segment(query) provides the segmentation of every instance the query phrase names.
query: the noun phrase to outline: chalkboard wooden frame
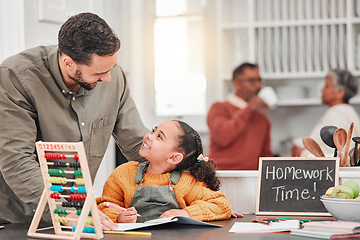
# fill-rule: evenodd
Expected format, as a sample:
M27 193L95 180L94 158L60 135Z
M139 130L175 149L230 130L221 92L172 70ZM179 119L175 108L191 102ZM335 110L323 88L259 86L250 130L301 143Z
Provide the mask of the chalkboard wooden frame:
M324 194L329 187L338 185L339 181L339 157L315 157L311 158L297 157L261 157L259 160L259 170L257 196L256 209L256 215L292 215L315 216L331 216L323 205L319 197Z

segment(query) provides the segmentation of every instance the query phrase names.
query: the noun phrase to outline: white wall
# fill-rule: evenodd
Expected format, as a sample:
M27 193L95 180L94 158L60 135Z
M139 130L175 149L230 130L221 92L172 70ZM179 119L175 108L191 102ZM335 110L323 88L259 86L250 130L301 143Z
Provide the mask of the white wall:
M66 8L61 10L60 18L66 19L70 14L83 11L92 11L103 17L115 31L121 40L122 44L119 54L119 63L123 68L128 78L132 94L143 120L147 127L151 128L165 118L154 118L154 111L153 70L153 57L151 49L153 42L152 29L153 7L153 0L80 0L74 1L68 0L50 1L59 4L65 3ZM57 34L62 22L38 21L39 8L38 4L47 0L0 0L0 35L0 61L6 57L24 49L42 44L57 44ZM310 134L311 128L327 108L323 106L314 106L300 107L280 107L267 113L272 123L272 147L274 152L287 154L289 144L286 144L286 140L296 137L300 137ZM207 37L206 42L207 46L206 57L207 61L206 66L209 87L207 91L208 108L216 100L220 100L216 90L219 80L215 70L216 58L214 48L217 44L216 37ZM205 149L205 155L207 152L208 138L206 122L206 115L199 119L190 119L189 123L197 129L201 129L201 133ZM206 6L206 20L208 24L206 31L207 36L212 36L215 22L213 17L215 13L214 6ZM101 181L107 178L113 167L101 166ZM113 164L113 153L106 155L104 163ZM360 113L360 106L356 104L356 109Z
M6 57L16 53L20 50L22 50L25 48L24 27L24 7L23 0L0 0L0 58L0 62L6 58Z
M62 23L70 16L79 12L83 12L88 11L93 12L108 20L109 24L119 22L115 19L117 15L113 8L110 12L110 7L104 4L104 0L79 0L75 1L67 0L52 1L46 0L0 0L0 11L1 15L0 30L0 62L7 57L25 49L40 45L57 44L57 34ZM101 195L103 186L106 180L113 170L115 166L115 147L114 142L112 139L103 161L100 167L94 183L94 187L96 196ZM45 9L46 14L41 15L41 9ZM39 21L39 16L43 16L43 20ZM116 0L111 3L116 5ZM110 16L109 21L105 16Z

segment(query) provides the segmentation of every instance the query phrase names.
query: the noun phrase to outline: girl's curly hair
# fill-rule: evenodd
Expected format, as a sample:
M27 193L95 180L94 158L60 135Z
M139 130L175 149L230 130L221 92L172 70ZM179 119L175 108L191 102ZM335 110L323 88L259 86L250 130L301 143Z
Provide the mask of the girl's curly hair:
M178 124L183 132L183 134L179 136L179 142L178 151L184 152L184 159L178 164L176 169L180 171L187 170L199 181L201 181L205 183L207 187L214 191L218 191L220 186L220 182L215 174L215 169L216 165L213 160L205 161L197 159L199 155L203 153L202 141L199 134L194 129L184 122L177 120L173 120L179 123Z

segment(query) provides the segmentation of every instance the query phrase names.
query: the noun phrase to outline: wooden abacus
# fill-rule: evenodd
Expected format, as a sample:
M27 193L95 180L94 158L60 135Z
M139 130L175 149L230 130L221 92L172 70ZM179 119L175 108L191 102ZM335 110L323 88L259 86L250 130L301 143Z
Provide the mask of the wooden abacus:
M54 239L75 239L86 238L99 239L103 238L103 234L97 208L88 165L83 144L82 142L75 143L53 142L40 142L36 143L37 153L44 183L44 190L41 197L28 232L28 237ZM38 226L47 203L48 204L54 229L54 234L42 233L38 232ZM76 219L71 219L66 216L69 212L75 212L80 216ZM76 226L69 226L61 225L62 221L67 223L71 221L76 221ZM72 194L67 195L61 192L70 190ZM68 199L71 201L55 201L62 198ZM58 169L61 168L72 168L73 170ZM65 177L70 175L75 177L71 179ZM85 227L85 224L93 225L93 227ZM73 186L64 186L69 183ZM59 204L63 208L58 208Z

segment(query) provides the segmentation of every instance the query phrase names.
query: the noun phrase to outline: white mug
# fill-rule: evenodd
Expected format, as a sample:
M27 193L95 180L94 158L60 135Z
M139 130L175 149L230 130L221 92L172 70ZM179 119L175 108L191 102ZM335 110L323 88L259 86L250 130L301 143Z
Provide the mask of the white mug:
M275 109L276 106L278 102L278 98L273 88L269 86L265 86L267 87L263 87L259 92L258 95L265 103L269 105L270 109Z

